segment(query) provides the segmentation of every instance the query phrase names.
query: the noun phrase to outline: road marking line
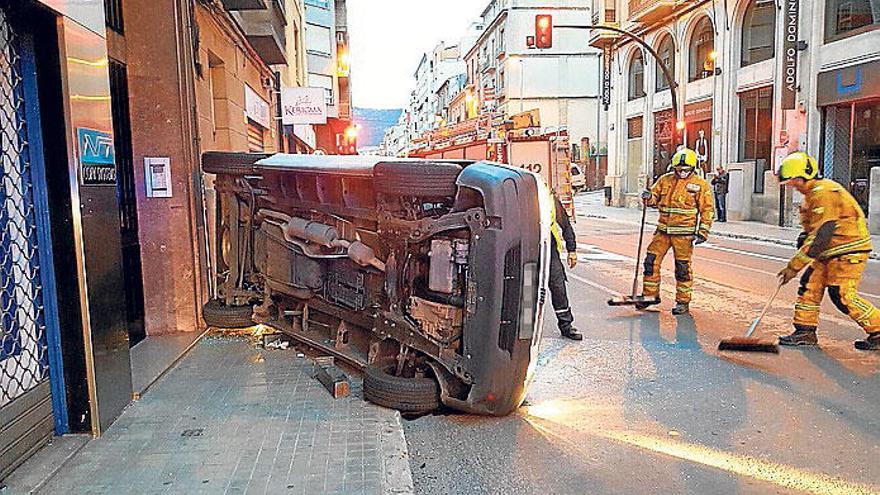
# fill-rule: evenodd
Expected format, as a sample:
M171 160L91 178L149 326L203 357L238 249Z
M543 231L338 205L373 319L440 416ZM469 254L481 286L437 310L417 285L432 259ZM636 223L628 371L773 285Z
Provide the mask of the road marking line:
M579 248L589 249L595 253L608 253L609 257L614 257L615 259L607 259L599 257L593 258L587 258L588 261L622 261L635 262L634 258L608 251L594 245L579 243ZM771 276L775 278L777 274L754 268L747 266L704 257L698 259L711 263L715 263L726 266ZM864 292L858 292L864 297L880 301L880 294L876 294ZM726 248L719 248L716 246L709 246L712 248L724 251L739 253L748 254L737 250ZM698 275L696 279L715 284L721 283ZM789 259L775 258L764 255L760 256L776 260L788 262ZM574 279L590 285L590 283L569 273ZM746 290L727 285L724 285L735 290ZM606 287L598 286L604 290L611 290ZM623 259L616 259L618 256ZM611 291L616 294L617 292Z
M589 280L576 274L569 272L568 276L573 279L595 289L606 292L612 295L620 294L620 292L616 291L605 286Z
M699 246L701 248L710 249L725 252L743 255L768 260L784 262L788 262L790 259L775 256L756 253L730 248L720 246L709 243L705 243Z
M724 451L702 445L673 440L629 431L601 430L596 431L573 428L577 431L627 445L738 475L769 483L786 488L821 495L839 495L854 494L879 495L880 491L877 487L848 481L822 473L817 473L747 455ZM525 419L540 432L574 446L579 451L582 447L562 433L558 433L526 415ZM541 417L541 421L553 422Z

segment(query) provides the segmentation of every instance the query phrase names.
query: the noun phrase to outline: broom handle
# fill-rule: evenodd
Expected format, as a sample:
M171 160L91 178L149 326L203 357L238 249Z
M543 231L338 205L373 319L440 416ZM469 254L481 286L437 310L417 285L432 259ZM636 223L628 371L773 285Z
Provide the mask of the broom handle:
M782 288L782 284L779 284L771 297L763 309L759 317L754 320L747 333L745 337L751 337L766 314L769 310L772 304Z
M638 293L639 265L640 265L646 219L647 207L643 201L642 210L642 215L639 238L637 254L635 262L635 271L632 290L632 296L636 297Z

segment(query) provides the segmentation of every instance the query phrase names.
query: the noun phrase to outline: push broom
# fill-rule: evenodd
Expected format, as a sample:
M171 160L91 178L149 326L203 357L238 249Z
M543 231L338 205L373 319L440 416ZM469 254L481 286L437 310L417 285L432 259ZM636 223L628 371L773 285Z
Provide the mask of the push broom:
M631 306L643 301L643 296L638 295L638 290L639 270L646 222L647 206L643 204L642 209L642 214L637 254L635 261L635 271L631 295L627 296L619 296L611 298L606 302L610 306Z
M760 323L770 308L782 287L780 283L760 314L752 323L743 337L735 337L722 340L719 344L718 351L763 352L779 354L779 345L775 342L752 337Z

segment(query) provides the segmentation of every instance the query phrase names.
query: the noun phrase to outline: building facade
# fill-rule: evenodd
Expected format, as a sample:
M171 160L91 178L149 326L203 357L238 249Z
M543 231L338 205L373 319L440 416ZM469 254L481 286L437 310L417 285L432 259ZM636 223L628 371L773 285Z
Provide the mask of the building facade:
M600 51L589 45L584 28L590 23L592 6L588 0L561 0L550 2L538 2L531 0L493 0L487 6L482 15L486 28L465 56L469 89L477 101L480 112L498 115L502 119L533 110L538 110L541 128L567 129L573 143L585 139L596 142L598 138L600 63ZM546 49L532 48L527 43L528 36L535 36L536 18L540 15L551 16L553 36L552 47Z
M816 2L749 0L723 3L644 0L614 1L594 0L594 22L629 30L650 45L660 60L632 40L609 31L593 30L590 43L604 50L607 112L601 116L608 133L609 171L606 180L617 205L636 205L638 192L666 170L677 145L683 142L697 151L707 174L720 165L731 169L731 193L733 218L791 225L796 223L800 197L780 187L773 174L784 155L800 149L821 158L825 175L847 185L868 212L874 232L879 228L871 193L872 185L880 194L879 176L872 181L872 166L878 163L878 118L880 39L880 9L876 2L832 0ZM672 85L664 79L661 62L672 72ZM672 90L680 105L673 113ZM672 142L680 126L680 141Z
M303 55L297 47L302 8L297 0L233 0L185 3L168 0L85 0L78 2L51 0L11 0L0 5L0 32L5 50L0 62L3 148L0 178L8 186L0 196L6 212L0 223L0 275L0 302L5 309L0 324L0 479L55 434L86 432L99 436L155 376L148 374L173 362L149 362L150 372L132 364L143 340L164 334L200 335L205 326L200 317L201 305L212 296L216 253L206 247L214 217L211 178L201 173L200 156L205 150L274 152L283 144L275 115L279 79L300 84L305 80Z
M315 134L316 148L328 154L356 154L356 138L351 132L352 126L350 64L347 24L347 13L345 0L305 0L305 28L308 80L308 86L324 89L326 94L328 123L313 126Z

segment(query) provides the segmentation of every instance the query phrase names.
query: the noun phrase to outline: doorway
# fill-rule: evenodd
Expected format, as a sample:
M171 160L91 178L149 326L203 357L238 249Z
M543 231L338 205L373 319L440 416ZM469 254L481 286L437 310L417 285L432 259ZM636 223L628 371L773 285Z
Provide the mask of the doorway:
M848 103L849 104L823 107L823 147L822 151L824 175L846 186L858 202L865 213L869 215L870 183L870 174L873 167L880 166L880 100Z
M131 129L126 65L118 61L110 59L109 70L116 160L117 164L117 193L120 211L119 219L122 245L122 267L124 284L126 315L129 337L129 346L133 347L146 338L144 315L144 298L138 222L136 191L132 147Z

